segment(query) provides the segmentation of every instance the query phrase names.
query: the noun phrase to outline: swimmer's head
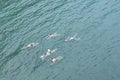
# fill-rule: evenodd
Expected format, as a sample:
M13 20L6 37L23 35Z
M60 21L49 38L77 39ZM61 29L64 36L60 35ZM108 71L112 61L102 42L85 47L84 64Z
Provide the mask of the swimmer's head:
M48 34L48 36L51 36L53 34Z
M48 49L48 52L52 50Z
M31 48L33 45L34 44L30 44Z
M30 46L34 46L35 43L31 43Z

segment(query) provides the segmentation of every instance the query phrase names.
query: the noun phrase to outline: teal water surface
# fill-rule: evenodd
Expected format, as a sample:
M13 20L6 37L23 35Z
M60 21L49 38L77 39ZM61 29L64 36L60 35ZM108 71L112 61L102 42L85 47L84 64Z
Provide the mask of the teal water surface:
M120 50L119 52L120 46L120 0L0 0L0 80L120 80ZM52 65L51 65L49 60L42 62L39 57L49 48L52 49L56 48L59 50L54 54L50 57L63 56L62 60ZM81 39L79 41L75 41L65 42L64 40L69 36L76 34L77 32ZM20 49L31 42L37 42L40 44L35 47L23 50ZM47 35L56 32L62 35L58 37L50 39L46 39Z

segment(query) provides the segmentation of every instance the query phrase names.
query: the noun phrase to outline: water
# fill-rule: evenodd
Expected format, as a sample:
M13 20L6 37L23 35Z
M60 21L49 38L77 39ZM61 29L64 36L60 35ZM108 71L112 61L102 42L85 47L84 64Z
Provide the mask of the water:
M119 57L120 57L119 51L120 47L120 8L120 0L0 0L0 58L0 80L120 80L120 61ZM56 48L59 50L54 54L50 57L64 56L62 60L51 66L49 60L42 62L39 57L49 48L52 49ZM76 41L64 42L67 36L76 34L77 32L80 37L80 41ZM20 48L32 42L38 42L39 44L38 46L24 50ZM47 40L46 38L47 34L56 32L62 36Z

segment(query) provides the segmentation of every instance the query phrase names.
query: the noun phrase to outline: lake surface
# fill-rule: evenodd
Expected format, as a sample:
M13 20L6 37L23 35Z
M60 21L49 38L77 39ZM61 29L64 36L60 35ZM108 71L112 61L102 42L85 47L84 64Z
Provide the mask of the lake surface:
M120 0L0 0L0 80L120 80ZM48 50L46 49L54 49L56 48L58 49L56 53L49 56L44 62L40 60L40 56ZM72 36L77 33L78 33L77 37L81 37L79 41L74 40L67 42L63 41L69 36ZM49 59L51 57L56 57L61 56L64 58L60 61L59 61L52 65ZM32 42L40 43L35 47L27 49L22 50L20 49ZM50 39L46 39L46 36L56 32L62 35Z

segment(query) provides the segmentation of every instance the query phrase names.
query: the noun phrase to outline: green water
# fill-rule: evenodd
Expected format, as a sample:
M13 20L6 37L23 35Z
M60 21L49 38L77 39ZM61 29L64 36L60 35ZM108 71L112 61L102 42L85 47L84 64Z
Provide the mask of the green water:
M120 46L120 0L0 0L0 80L120 80L120 50L119 52ZM50 56L52 57L63 56L63 59L53 65L51 65L49 60L42 62L39 57L49 48L52 49L56 48L59 50L54 54ZM78 41L73 41L67 42L63 41L69 36L73 36L76 32L81 39ZM37 42L40 44L35 47L23 50L20 49L31 42ZM55 38L50 39L46 39L47 35L56 32L62 35Z

